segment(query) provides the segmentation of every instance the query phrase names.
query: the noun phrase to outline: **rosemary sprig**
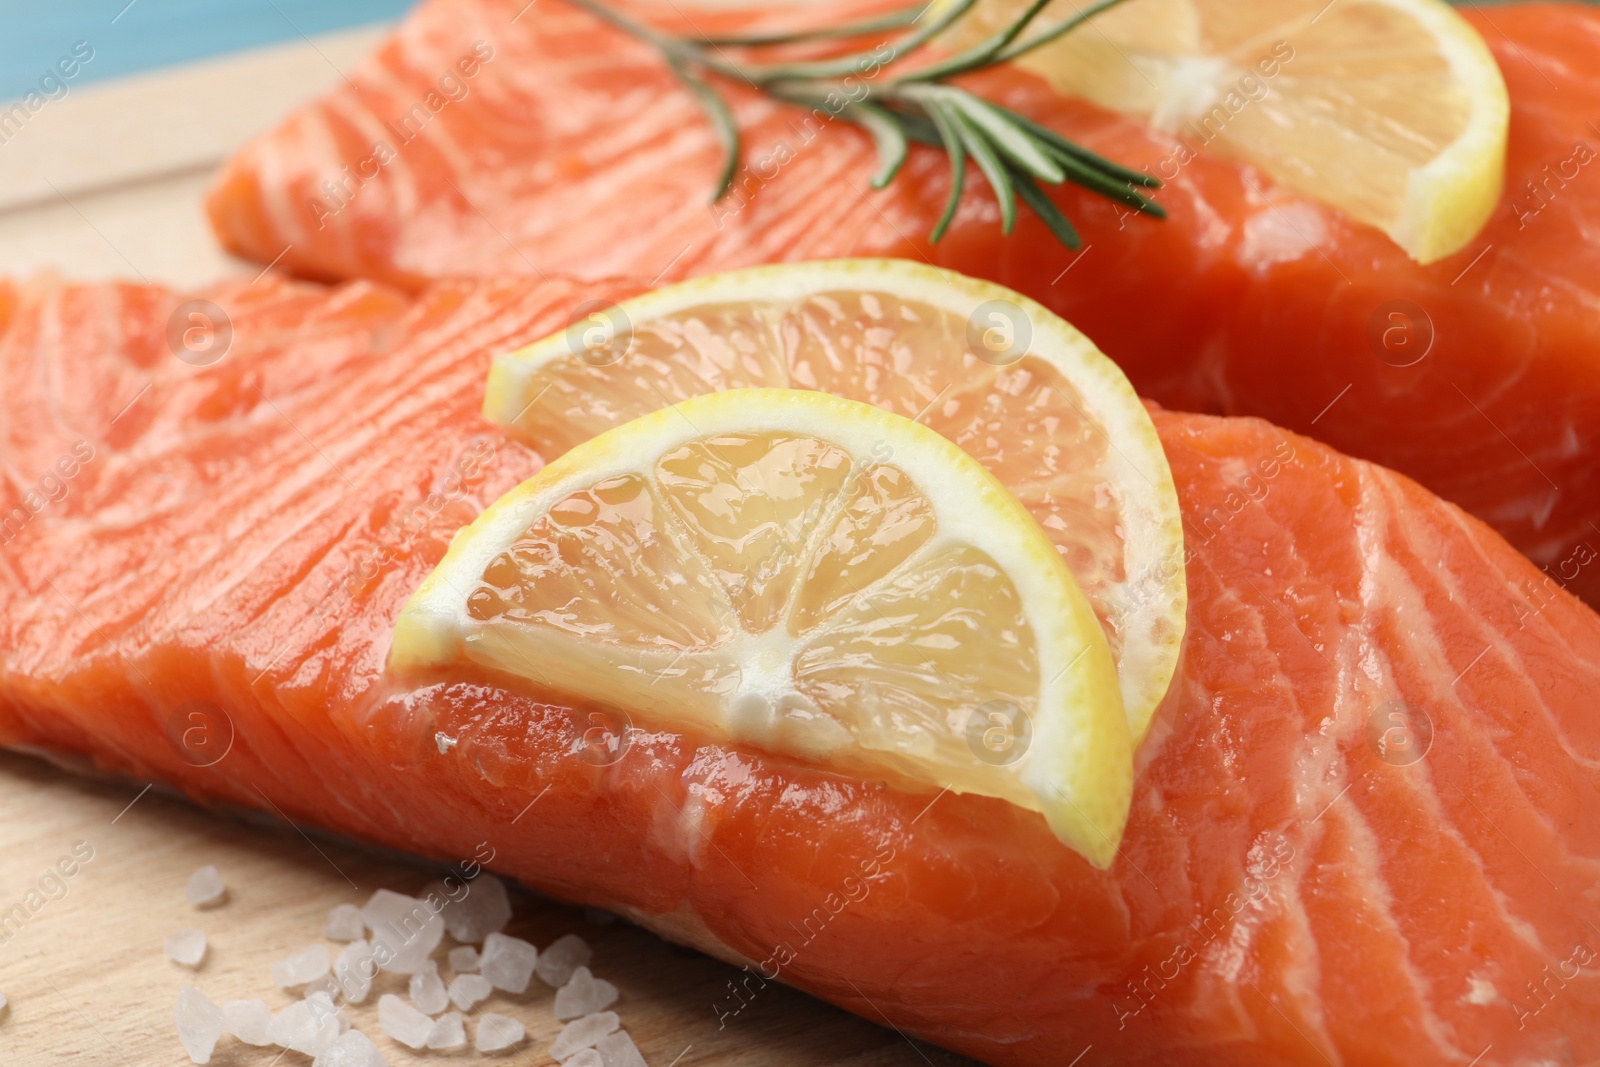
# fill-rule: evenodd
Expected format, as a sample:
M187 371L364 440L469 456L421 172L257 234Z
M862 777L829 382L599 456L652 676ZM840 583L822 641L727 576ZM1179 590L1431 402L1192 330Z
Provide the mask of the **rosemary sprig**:
M902 168L913 142L943 149L951 166L951 193L929 239L939 242L956 215L964 191L969 160L985 177L999 202L1003 233L1012 232L1020 203L1037 215L1066 247L1078 248L1077 231L1039 185L1070 182L1148 215L1164 218L1164 210L1141 191L1160 187L1159 180L1110 161L1037 122L951 83L951 79L1012 60L1060 37L1123 0L1102 0L1039 32L1024 36L1053 0L1034 0L1003 29L963 51L887 76L867 87L867 80L903 63L970 11L978 0L955 0L931 16L934 4L924 3L872 19L825 29L743 36L674 36L622 14L600 0L571 1L657 49L705 110L727 154L713 193L713 204L729 194L736 176L743 143L731 108L709 74L741 81L780 101L818 109L863 128L873 138L880 164L870 183L876 189L890 184ZM799 43L856 41L874 33L906 31L871 51L857 51L805 61L767 63L730 59L727 49L743 52Z

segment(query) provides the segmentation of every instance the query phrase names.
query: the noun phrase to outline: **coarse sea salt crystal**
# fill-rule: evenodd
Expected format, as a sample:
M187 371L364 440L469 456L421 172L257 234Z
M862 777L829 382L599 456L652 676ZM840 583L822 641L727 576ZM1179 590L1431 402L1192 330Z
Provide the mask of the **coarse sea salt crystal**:
M186 898L190 904L200 908L209 907L223 902L227 892L218 870L214 865L206 865L195 871L188 880L185 890Z
M379 998L378 1007L380 1028L389 1037L413 1049L424 1048L433 1029L433 1020L399 997L393 994L384 994Z
M331 960L327 946L314 944L294 955L271 964L272 977L279 986L286 989L307 985L329 973Z
M493 875L482 873L477 878L463 884L460 891L452 895L441 882L433 887L445 901L441 913L447 930L454 939L460 942L475 944L483 941L489 934L503 931L513 915L507 891L503 883Z
M348 1003L359 1004L364 1003L369 994L378 969L373 959L371 946L365 939L357 939L342 948L333 965L333 977L340 993Z
M191 968L197 968L206 954L206 939L203 932L194 928L184 928L167 938L163 947L165 954L175 961Z
M479 971L480 959L478 949L471 945L462 945L450 949L447 955L448 964L452 971L458 974L473 973Z
M428 1049L437 1050L455 1049L464 1046L467 1042L463 1018L458 1012L447 1012L434 1021L426 1043Z
M524 1025L516 1019L498 1013L486 1012L478 1018L474 1045L477 1051L484 1053L501 1051L512 1047L524 1040L526 1033Z
M348 1027L348 1019L335 1006L326 994L319 993L291 1005L275 1015L268 1028L268 1035L273 1044L312 1056L318 1055L330 1047Z
M244 1043L258 1047L272 1044L268 1031L272 1018L272 1011L265 1001L257 999L226 1000L222 1006L225 1030Z
M581 1018L568 1023L562 1030L550 1048L550 1053L556 1060L562 1060L580 1050L593 1047L600 1038L616 1030L621 1023L617 1013L606 1011Z
M587 966L581 966L575 969L569 981L557 991L554 1000L554 1011L557 1019L564 1021L596 1013L610 1007L618 998L618 987L607 981L595 978Z
M601 1054L595 1048L584 1048L562 1062L562 1067L605 1067L605 1062Z
M332 999L336 998L339 993L339 986L333 974L329 972L305 985L302 991L302 998L308 998L315 994L322 994Z
M363 920L372 933L371 939L375 959L384 971L411 975L429 959L445 933L443 918L424 901L380 888L362 908Z
M471 1011L478 1002L486 999L495 989L482 974L459 974L450 981L450 1003L465 1011Z
M331 909L325 923L323 934L327 939L345 942L353 942L364 938L366 926L359 906L347 903L338 905Z
M491 933L485 938L480 960L480 972L496 988L516 994L525 992L537 961L537 949L527 941L498 933Z
M436 961L429 960L411 976L409 983L409 994L413 1004L422 1012L431 1016L436 1015L449 1006L449 998L445 987L438 974Z
M572 933L559 938L539 953L536 970L542 981L553 988L559 988L567 983L575 969L591 962L592 950L582 938Z
M175 1020L180 1041L193 1063L207 1064L223 1031L224 1011L200 991L192 987L185 987L179 992L175 1012Z
M600 1038L596 1045L596 1049L600 1054L603 1060L604 1067L649 1067L627 1030L620 1030Z
M351 1030L342 1035L331 1045L314 1059L312 1067L388 1067L388 1061L374 1043L359 1031Z
M491 994L493 987L488 980L477 974L461 974L452 978L448 988L449 999L459 1010L468 1011Z
M9 1000L3 992L0 992L0 1016L3 1016L9 1004Z

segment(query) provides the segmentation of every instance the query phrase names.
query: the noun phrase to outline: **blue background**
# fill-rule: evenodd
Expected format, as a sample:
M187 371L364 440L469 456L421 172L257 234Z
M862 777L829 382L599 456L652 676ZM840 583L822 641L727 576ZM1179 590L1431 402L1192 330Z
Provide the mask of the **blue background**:
M0 99L16 98L37 87L38 79L81 40L94 48L94 56L69 83L74 86L149 69L367 24L392 21L404 13L415 0L136 0L129 8L126 0L0 0Z

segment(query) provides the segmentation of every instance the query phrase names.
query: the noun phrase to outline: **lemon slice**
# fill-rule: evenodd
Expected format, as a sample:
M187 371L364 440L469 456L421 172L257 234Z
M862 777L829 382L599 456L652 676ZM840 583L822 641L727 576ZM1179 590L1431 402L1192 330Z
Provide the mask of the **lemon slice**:
M1504 179L1509 103L1500 69L1477 32L1442 0L1128 0L1016 61L1065 92L1144 119L1193 150L1208 145L1258 166L1286 186L1383 230L1415 260L1428 263L1461 249L1482 229L1499 199ZM957 46L985 37L1020 13L1028 0L982 0L958 26ZM1059 0L1037 21L1042 30L1088 4ZM1178 155L1155 175L1171 179L1184 160Z
M732 388L769 386L818 390L865 402L919 421L964 448L1027 507L1061 553L1108 634L1134 739L1142 739L1176 669L1186 618L1185 552L1177 498L1168 462L1148 413L1119 369L1077 330L1038 304L1002 287L902 260L865 259L766 266L691 281L609 306L579 308L569 329L494 361L484 413L550 458L620 423L692 396Z
M463 532L399 617L390 662L397 670L469 661L628 710L647 722L790 754L843 771L998 797L1043 814L1061 839L1099 866L1109 865L1127 815L1131 791L1131 744L1108 643L1067 567L1027 510L975 461L931 429L864 404L807 391L764 389L706 395L634 420L581 445L502 498Z

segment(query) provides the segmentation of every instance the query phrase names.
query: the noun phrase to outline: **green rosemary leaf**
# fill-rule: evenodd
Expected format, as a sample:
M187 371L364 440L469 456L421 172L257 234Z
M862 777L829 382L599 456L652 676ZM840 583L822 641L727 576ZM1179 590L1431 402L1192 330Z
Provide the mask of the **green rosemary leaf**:
M1039 140L1047 143L1058 157L1063 154L1073 157L1094 168L1127 182L1154 189L1161 187L1162 182L1152 175L1124 167L1065 138L1055 131L1023 115L996 105L989 105L1004 112L1014 122L1030 132Z
M1052 0L1036 0L1008 26L990 37L964 51L921 69L907 76L907 80L932 81L953 77L994 63L996 58Z
M1014 228L1016 217L1016 199L1009 170L995 150L986 140L984 132L970 121L963 112L952 106L947 111L966 149L974 158L993 189L1001 210L1003 234L1009 235Z
M669 66L700 103L706 112L722 144L725 156L724 166L718 177L711 203L719 202L729 191L736 173L741 153L741 136L731 109L718 91L675 58L668 57Z
M895 114L875 105L862 103L850 105L845 111L848 116L866 129L872 135L880 160L880 168L870 181L872 189L882 189L892 181L906 160L908 152L907 137Z
M1034 141L1025 129L1008 120L1005 113L962 89L941 86L924 89L923 93L937 93L939 98L960 111L964 118L981 129L997 149L1023 170L1049 183L1058 183L1064 180L1063 168Z
M1059 155L1055 158L1063 165L1066 180L1113 200L1126 204L1145 214L1160 218L1166 218L1166 212L1159 204L1143 195L1120 179L1088 166L1069 156Z
M1059 38L1100 13L1125 1L1123 0L1100 0L1102 1L1080 10L1073 16L1038 36L1003 49L992 58L993 63L1008 62Z
M930 234L930 242L936 244L942 238L956 215L964 189L966 170L966 152L957 122L947 114L941 104L934 102L927 110L937 129L939 137L949 156L951 171L951 187L943 213Z
M1018 194L1031 210L1042 219L1059 241L1067 247L1076 250L1081 246L1081 240L1075 229L1053 201L1043 192L1028 174L1014 172L1013 177Z
M872 64L887 65L918 49L947 28L974 6L978 0L958 0L950 8L937 18L890 44L890 57L886 60L879 57L878 50L855 53L831 59L800 63L746 67L741 73L757 85L777 80L812 80L844 77L860 73L864 66Z
M887 30L900 29L914 24L926 8L926 3L921 3L881 16L833 27L822 27L812 30L741 36L704 36L693 38L698 44L710 47L760 47L828 40L842 40Z
M910 141L937 148L944 148L946 144L936 124L922 114L891 108L898 119L903 130Z

